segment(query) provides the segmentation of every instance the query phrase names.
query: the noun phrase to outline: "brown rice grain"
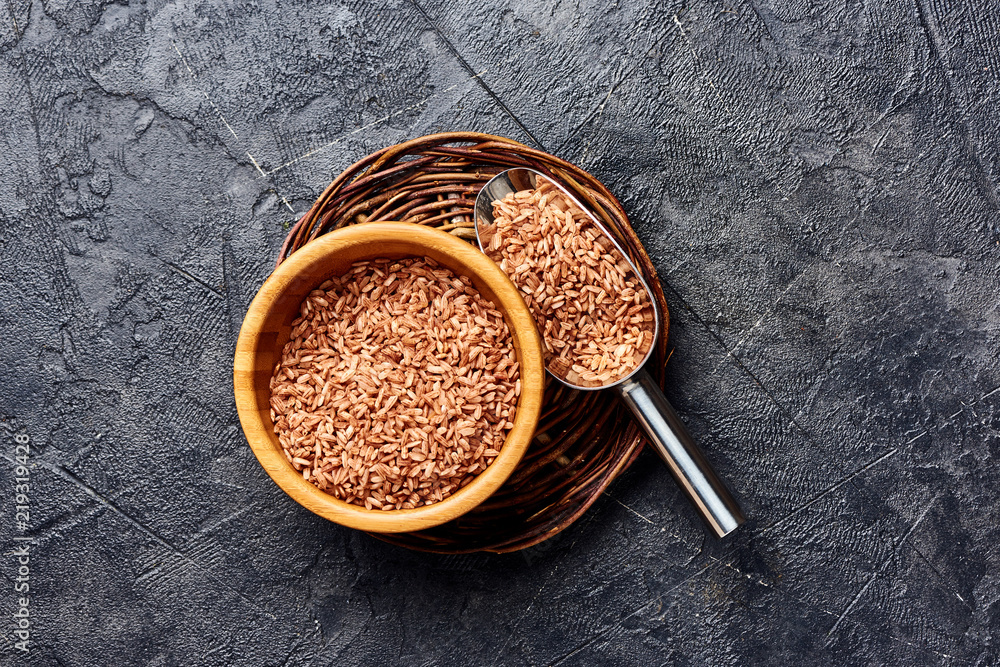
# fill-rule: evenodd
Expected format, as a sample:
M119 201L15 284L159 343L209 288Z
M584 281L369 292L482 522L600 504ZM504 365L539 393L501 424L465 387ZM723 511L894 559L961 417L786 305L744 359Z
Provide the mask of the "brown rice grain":
M494 223L489 229L493 236L487 244L487 254L502 267L521 292L542 334L548 368L560 376L579 386L603 386L631 373L645 357L652 343L655 326L651 299L633 270L591 219L550 182L540 179L537 189L519 191L493 203ZM632 335L622 336L627 328L637 329Z
M417 507L440 501L469 483L496 458L511 427L521 386L512 337L501 312L474 288L469 280L427 258L357 262L345 275L326 281L305 298L271 380L271 417L287 460L311 483L345 502L380 511Z

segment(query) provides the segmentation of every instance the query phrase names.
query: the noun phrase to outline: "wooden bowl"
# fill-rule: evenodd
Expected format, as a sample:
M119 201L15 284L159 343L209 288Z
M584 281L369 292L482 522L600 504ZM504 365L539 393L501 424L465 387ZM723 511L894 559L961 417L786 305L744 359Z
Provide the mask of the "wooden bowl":
M496 491L519 463L533 436L543 402L544 370L541 341L531 315L520 294L500 268L475 247L445 232L411 223L393 222L374 222L347 227L322 236L302 247L276 268L251 303L239 334L234 361L234 390L240 422L252 450L267 473L288 495L306 508L336 523L370 532L391 533L421 530L450 521L474 508ZM355 261L378 258L399 258L413 256L428 256L458 274L467 276L483 296L491 300L503 314L509 327L520 366L521 391L512 428L498 456L473 481L440 502L412 509L370 510L339 500L306 481L286 459L270 418L270 380L305 296L327 279L344 274Z

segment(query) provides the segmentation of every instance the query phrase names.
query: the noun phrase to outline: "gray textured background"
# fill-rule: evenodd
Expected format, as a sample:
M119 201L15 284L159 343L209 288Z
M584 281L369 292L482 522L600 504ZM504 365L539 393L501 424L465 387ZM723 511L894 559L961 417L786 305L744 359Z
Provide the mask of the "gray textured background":
M744 0L712 2L503 2L293 3L5 1L0 10L0 414L2 418L0 662L71 665L501 665L1000 664L1000 358L1000 7L995 3ZM231 394L231 353L245 307L268 273L287 226L341 169L372 150L421 134L453 128L493 132L538 145L595 173L622 199L659 270L673 315L669 395L753 519L732 538L718 543L706 535L657 459L647 453L574 528L525 554L445 557L407 552L322 520L291 502L260 470L240 431ZM13 647L14 432L32 437L31 653L25 661Z

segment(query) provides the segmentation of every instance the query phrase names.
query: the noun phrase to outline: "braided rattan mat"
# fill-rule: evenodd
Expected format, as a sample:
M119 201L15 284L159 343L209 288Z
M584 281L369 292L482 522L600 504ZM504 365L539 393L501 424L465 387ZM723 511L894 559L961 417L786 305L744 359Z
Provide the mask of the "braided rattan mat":
M662 384L669 316L657 275L618 201L600 182L583 170L563 160L502 137L468 132L456 132L424 136L380 150L356 163L339 175L291 230L281 250L278 263L317 236L346 225L378 220L398 220L433 226L475 243L473 209L477 192L495 173L514 167L530 167L564 182L599 215L642 271L661 307L663 336L646 368ZM577 520L596 500L613 479L635 461L643 443L642 436L613 391L578 392L548 378L542 415L530 449L506 483L482 505L456 520L429 530L412 533L377 535L382 540L419 550L446 553L481 551L508 552L526 548L551 537Z

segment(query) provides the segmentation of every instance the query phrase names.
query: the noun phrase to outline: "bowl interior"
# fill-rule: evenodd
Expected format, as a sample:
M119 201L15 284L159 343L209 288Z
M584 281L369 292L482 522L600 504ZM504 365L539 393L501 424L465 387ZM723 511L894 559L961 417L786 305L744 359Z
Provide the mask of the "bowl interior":
M277 484L303 506L337 523L374 532L403 532L423 529L449 521L475 507L502 485L522 457L534 433L542 403L544 376L541 342L531 315L513 284L494 263L473 246L449 234L410 223L379 223L358 224L321 236L291 255L267 280L251 304L239 335L234 366L234 385L238 412L247 439L262 466ZM491 300L504 315L511 333L520 368L521 391L513 426L496 459L468 485L438 503L413 509L370 510L338 500L304 480L285 458L270 416L270 379L283 347L290 339L291 325L308 293L329 278L344 274L354 262L376 258L394 259L412 256L428 256L458 274L467 276L483 296Z

